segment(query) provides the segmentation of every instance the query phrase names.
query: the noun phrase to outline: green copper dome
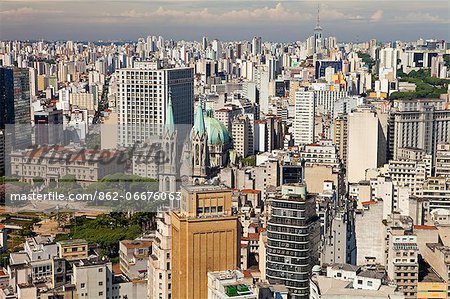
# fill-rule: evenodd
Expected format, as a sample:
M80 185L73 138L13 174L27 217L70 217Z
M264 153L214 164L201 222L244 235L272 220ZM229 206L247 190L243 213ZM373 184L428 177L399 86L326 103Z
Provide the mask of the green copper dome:
M205 124L208 137L208 144L212 145L216 145L220 144L229 143L231 138L227 129L223 123L213 117L208 116L206 117L205 118Z
M206 130L209 145L216 145L228 143L231 141L231 138L227 128L222 122L213 117L213 109L208 109L205 113L199 104L195 118L195 122L194 124L193 131L198 132L201 134Z

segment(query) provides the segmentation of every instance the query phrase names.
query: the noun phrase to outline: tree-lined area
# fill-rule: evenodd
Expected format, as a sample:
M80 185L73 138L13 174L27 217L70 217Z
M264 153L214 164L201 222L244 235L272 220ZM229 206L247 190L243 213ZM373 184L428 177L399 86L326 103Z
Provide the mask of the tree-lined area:
M400 82L405 82L414 83L416 86L416 91L402 92L393 92L390 96L390 100L397 99L403 99L426 98L439 98L441 94L447 93L450 80L431 77L429 70L424 70L423 69L416 71L414 70L408 73L405 73L398 69L397 75Z

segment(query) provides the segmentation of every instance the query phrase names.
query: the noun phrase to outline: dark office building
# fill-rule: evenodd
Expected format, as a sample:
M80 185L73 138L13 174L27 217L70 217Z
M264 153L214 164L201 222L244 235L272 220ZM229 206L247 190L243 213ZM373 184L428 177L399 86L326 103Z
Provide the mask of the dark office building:
M298 164L286 164L282 165L281 172L282 172L281 179L281 184L302 183L303 181L303 167L300 163Z
M30 90L29 77L29 70L21 68L2 68L0 70L0 129L5 130L5 135L6 143L15 148L21 148L29 146L31 142Z
M318 79L325 76L325 70L328 66L333 68L335 73L337 73L342 72L343 66L342 62L341 60L337 61L327 60L317 60L315 64L315 78Z

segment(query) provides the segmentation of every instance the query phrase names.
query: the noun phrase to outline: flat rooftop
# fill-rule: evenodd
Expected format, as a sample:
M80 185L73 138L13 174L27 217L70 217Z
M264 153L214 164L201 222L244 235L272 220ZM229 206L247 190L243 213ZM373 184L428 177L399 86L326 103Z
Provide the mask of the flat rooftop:
M351 286L352 282L340 280L323 276L316 276L312 279L318 286L322 296L326 295L331 296L343 296L341 297L350 296L366 297L375 298L387 298L395 293L395 288L383 285L377 290L371 290L353 289Z
M62 246L66 246L81 245L86 245L89 243L86 240L82 239L73 239L69 240L63 240L56 243Z
M185 186L181 187L183 188L189 192L209 192L226 191L231 191L232 190L224 186L216 185L187 185L189 186Z
M148 240L123 240L119 242L125 246L125 247L129 249L138 248L147 248L151 246L152 245L152 241Z

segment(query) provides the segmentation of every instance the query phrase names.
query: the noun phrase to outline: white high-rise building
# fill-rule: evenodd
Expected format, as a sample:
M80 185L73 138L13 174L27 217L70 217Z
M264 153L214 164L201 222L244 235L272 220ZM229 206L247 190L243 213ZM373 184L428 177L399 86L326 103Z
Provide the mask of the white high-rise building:
M365 179L367 169L374 169L383 165L386 155L386 142L380 122L377 114L372 107L363 106L349 114L348 118L347 167L347 178L349 183L356 183Z
M165 117L168 104L169 91L171 92L171 96L174 109L174 120L175 124L183 124L191 126L193 123L193 103L194 99L193 84L193 68L162 68L158 62L135 62L135 68L125 68L117 71L119 84L119 88L117 98L118 109L119 143L127 147L137 141L143 141L150 136L157 130L162 129L165 123Z
M216 60L219 60L221 56L222 48L221 42L219 40L215 39L211 42L212 50L215 52L213 53L214 57L212 57Z
M262 53L262 44L261 37L253 37L252 42L252 55L255 56Z
M157 215L157 229L155 232L155 237L152 244L152 254L148 264L148 298L159 298L168 299L172 298L171 291L171 286L172 282L171 277L171 246L172 242L171 235L171 218L169 213L159 212Z
M331 113L333 117L333 115L335 104L337 101L348 96L348 92L343 90L341 91L335 90L337 91L331 90L314 90L315 101L315 105L318 112L327 113Z
M392 48L385 48L380 50L380 67L387 68L392 68L396 71L397 63L397 50Z
M313 91L298 90L295 94L295 100L294 129L294 139L296 144L309 144L314 142L314 130L315 102L315 96Z

